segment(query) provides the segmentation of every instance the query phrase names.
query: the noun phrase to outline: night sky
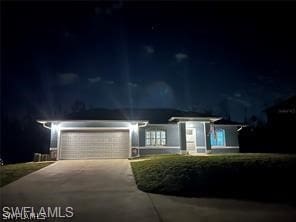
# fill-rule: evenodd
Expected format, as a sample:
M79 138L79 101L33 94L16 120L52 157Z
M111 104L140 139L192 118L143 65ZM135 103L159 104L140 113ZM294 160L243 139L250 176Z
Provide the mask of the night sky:
M39 112L48 117L57 112L69 112L74 101L81 100L89 107L120 108L124 107L139 108L171 108L184 110L207 111L223 116L228 108L232 119L240 121L253 115L261 116L263 109L279 100L296 94L295 60L296 44L296 6L291 3L260 3L174 2L128 3L124 2L102 3L93 2L89 3L40 3L4 2L1 7L1 60L2 110L5 115L16 116Z

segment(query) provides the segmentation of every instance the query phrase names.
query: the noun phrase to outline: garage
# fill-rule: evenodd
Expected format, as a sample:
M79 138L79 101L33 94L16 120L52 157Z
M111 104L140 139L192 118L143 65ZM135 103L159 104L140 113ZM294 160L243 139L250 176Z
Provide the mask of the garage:
M99 130L95 131L87 130L89 131L77 131L61 131L59 147L60 159L96 159L121 158L128 158L129 154L130 141L129 136L129 131L117 131L103 131Z

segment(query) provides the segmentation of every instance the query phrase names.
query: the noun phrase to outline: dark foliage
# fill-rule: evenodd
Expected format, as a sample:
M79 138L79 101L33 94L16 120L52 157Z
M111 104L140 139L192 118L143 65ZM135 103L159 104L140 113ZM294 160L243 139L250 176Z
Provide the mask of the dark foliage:
M34 152L44 153L48 153L50 137L50 130L46 129L36 122L36 121L33 117L29 115L21 119L13 118L3 118L1 125L1 157L4 161L5 164L10 163L23 162L32 161Z
M267 123L265 124L260 123L255 117L252 117L249 123L249 127L246 128L240 132L239 138L241 150L243 152L266 152L289 153L296 153L296 148L294 140L295 135L296 115L296 97L294 96L280 103L265 110L267 115Z

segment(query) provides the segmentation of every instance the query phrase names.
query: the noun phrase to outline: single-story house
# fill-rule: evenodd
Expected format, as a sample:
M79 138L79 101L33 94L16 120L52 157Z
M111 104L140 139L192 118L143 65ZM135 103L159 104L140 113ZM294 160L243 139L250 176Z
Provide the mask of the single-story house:
M45 127L51 130L50 147L50 153L52 158L61 159L89 159L112 158L129 158L153 154L161 154L186 153L190 154L201 153L218 153L239 152L238 130L242 129L242 125L236 124L230 124L218 123L221 118L213 117L170 117L167 123L155 124L150 124L148 120L37 120Z

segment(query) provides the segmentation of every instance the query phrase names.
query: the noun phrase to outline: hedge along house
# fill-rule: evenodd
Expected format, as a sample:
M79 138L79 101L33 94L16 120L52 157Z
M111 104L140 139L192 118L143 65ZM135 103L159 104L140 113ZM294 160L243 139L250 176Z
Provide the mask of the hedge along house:
M167 123L157 124L149 124L149 121L141 120L44 120L37 120L45 127L51 130L50 147L50 154L53 159L90 159L113 158L129 158L153 154L175 154L219 153L239 152L238 131L242 129L242 125L234 124L220 124L218 123L221 118L209 117L171 117Z

